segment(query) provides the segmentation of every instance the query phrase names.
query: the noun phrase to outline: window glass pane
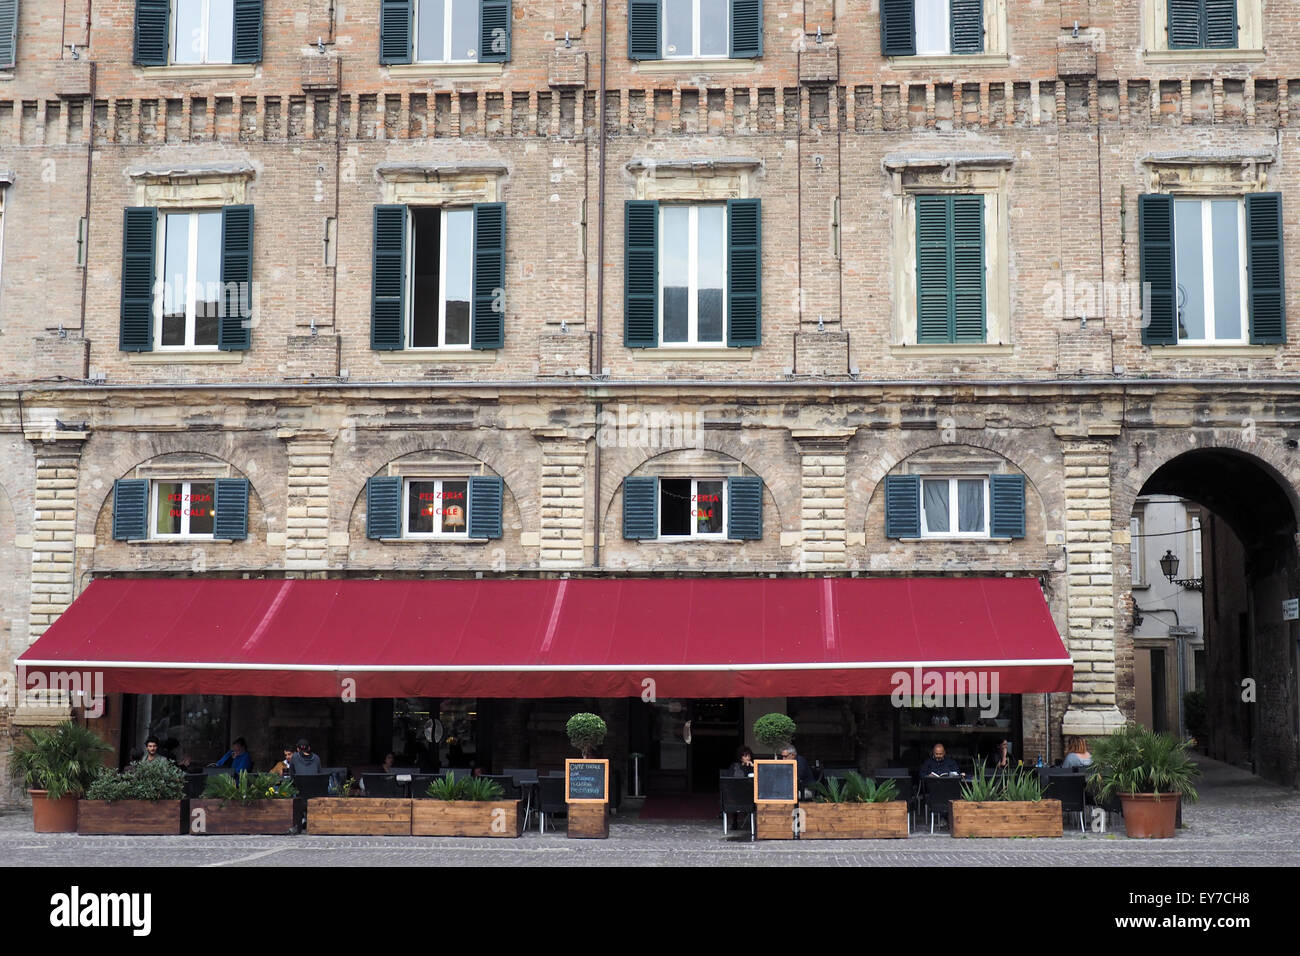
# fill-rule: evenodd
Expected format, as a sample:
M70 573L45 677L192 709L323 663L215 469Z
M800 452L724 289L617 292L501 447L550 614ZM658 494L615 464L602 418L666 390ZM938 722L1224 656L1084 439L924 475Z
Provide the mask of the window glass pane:
M660 534L664 536L677 535L689 535L691 526L692 494L691 486L692 482L688 479L660 479Z
M725 206L705 206L698 209L698 233L697 270L699 287L697 292L698 342L723 342L723 298L725 262Z
M154 535L172 535L181 533L182 512L184 507L182 485L174 482L158 482L155 486L156 492L154 530Z
M724 531L723 518L723 482L719 480L696 481L696 493L693 508L697 534L720 534Z
M729 53L728 33L729 21L729 0L699 0L700 8L700 56L727 57Z
M410 346L416 348L438 347L439 275L441 208L412 208L410 212L411 220L411 244L410 259L412 271L411 333Z
M189 489L184 506L189 518L189 526L188 530L190 534L212 534L214 529L215 504L214 495L215 485L211 482L192 482L188 484Z
M169 214L164 217L165 245L164 261L163 312L161 346L185 346L185 320L188 284L189 242L189 214Z
M195 63L202 62L203 29L202 22L202 0L176 0L172 12L173 18L172 63Z
M948 0L915 0L915 19L916 51L917 55L944 55L949 53L949 36L950 30Z
M209 0L208 35L206 63L228 63L232 61L233 53L233 0Z
M417 15L416 59L423 61L443 61L445 56L444 42L445 30L443 0L420 0Z
M434 531L438 502L435 481L428 481L411 481L407 482L408 496L408 534L428 534Z
M473 267L473 210L468 208L450 210L446 211L446 268L445 279L446 301L446 328L445 345L468 345L470 340L471 291Z
M452 45L451 56L453 60L478 60L479 28L479 0L452 0L453 6L452 35Z
M1175 264L1177 280L1177 293L1180 316L1178 337L1197 340L1205 338L1205 307L1202 238L1202 205L1200 200L1175 201Z
M198 214L195 287L195 334L194 345L217 345L218 319L222 308L221 259L222 214L213 212ZM237 294L234 301L236 310L240 300Z
M977 479L963 479L958 481L958 531L964 533L978 533L984 531L984 481Z
M683 57L693 55L693 0L663 0L662 6L663 28L664 33L662 54L666 57L679 56Z
M1214 339L1243 339L1241 301L1241 272L1239 222L1241 206L1236 200L1215 200L1211 202L1214 309Z
M442 533L458 533L467 531L467 481L442 481L438 504Z
M663 288L662 314L663 338L664 343L688 341L689 307L689 208L684 206L667 206L662 208L660 248L660 275Z
M946 533L950 530L949 509L949 482L945 479L940 480L923 480L923 507L926 530L931 533Z

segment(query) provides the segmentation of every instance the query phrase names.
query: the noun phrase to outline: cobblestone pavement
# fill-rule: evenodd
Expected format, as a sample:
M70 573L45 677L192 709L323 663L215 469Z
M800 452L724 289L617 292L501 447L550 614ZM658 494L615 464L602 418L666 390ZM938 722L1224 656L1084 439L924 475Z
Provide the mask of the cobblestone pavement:
M32 833L30 811L0 814L0 866L449 866L679 866L688 865L770 866L795 865L948 866L1300 866L1300 842L1295 838L1300 817L1300 792L1273 786L1232 767L1205 760L1200 803L1184 807L1184 828L1173 841L1136 841L1122 836L1122 820L1111 818L1116 830L1106 833L1068 831L1060 840L954 840L948 835L915 834L905 841L781 841L754 843L745 837L723 839L719 824L704 822L639 822L624 814L613 819L608 840L568 840L562 831L540 835L532 828L519 840L449 838L282 836L89 837Z

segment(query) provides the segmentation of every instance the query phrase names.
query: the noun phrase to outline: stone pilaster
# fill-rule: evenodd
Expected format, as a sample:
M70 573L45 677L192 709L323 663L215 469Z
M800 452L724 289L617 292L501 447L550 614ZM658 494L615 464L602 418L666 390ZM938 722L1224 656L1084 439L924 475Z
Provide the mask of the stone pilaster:
M586 469L586 441L561 429L534 429L533 433L541 449L540 566L544 568L579 568L584 565L585 543L585 492L583 475Z
M1074 684L1061 731L1067 735L1095 736L1112 732L1125 724L1117 705L1113 536L1111 525L1111 444L1107 440L1066 438L1064 442L1065 531L1067 567L1067 644L1074 663Z
M330 470L333 436L325 432L281 430L277 435L287 443L288 459L285 534L285 570L325 570L328 564Z
M801 462L800 566L804 570L845 569L847 536L846 523L846 455L848 442L853 437L854 429L829 431L809 430L793 430L792 435L798 446Z

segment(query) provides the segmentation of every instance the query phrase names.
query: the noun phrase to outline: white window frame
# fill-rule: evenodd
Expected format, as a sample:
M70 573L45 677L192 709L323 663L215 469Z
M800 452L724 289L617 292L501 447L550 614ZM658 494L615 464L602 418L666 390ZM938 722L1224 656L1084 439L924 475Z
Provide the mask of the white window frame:
M689 210L688 233L688 338L684 341L668 341L664 336L666 326L664 298L665 286L661 269L657 290L658 302L658 345L662 348L726 348L729 337L727 244L729 220L726 203L694 203L690 204L660 203L657 242L662 243L665 237L664 218L668 209L685 207ZM721 262L722 301L721 306L723 322L721 340L700 342L698 325L699 267L699 237L698 212L703 206L720 207L723 213L722 234L722 246L719 253ZM662 245L655 251L662 257Z
M1191 572L1189 577L1193 579L1201 579L1203 575L1202 534L1202 526L1199 514L1193 512L1188 514L1189 540L1189 565Z
M401 503L402 513L402 535L403 539L422 540L468 540L469 494L469 476L461 477L450 476L437 478L431 477L410 476L403 478ZM441 502L445 482L463 482L465 486L465 498L463 504L465 515L465 525L463 530L448 532L437 530L433 532L412 532L409 527L410 511L410 498L412 482L433 482L435 487L435 502ZM435 527L441 528L441 521L435 514Z
M474 57L463 59L456 59L451 56L452 48L453 10L456 3L473 3L478 6L477 0L443 0L443 46L442 57L438 59L421 58L419 46L419 20L425 0L416 0L412 21L412 31L413 63L441 63L454 64L479 63L482 51L476 49ZM477 31L481 36L481 22L476 15Z
M215 478L159 478L150 480L150 508L148 516L149 538L157 540L213 540L215 532ZM166 534L157 532L157 522L159 499L162 484L177 484L181 486L182 505L192 496L192 485L196 483L204 483L213 485L211 506L214 527L212 532L192 533L188 530L191 516L185 513L188 509L182 507L180 516L182 531L176 534Z
M663 17L660 40L663 60L728 59L731 48L731 26L729 4L726 25L726 34L722 52L717 53L701 54L700 49L702 32L701 27L702 21L701 0L692 0L692 50L688 53L668 53L668 16Z
M155 275L161 277L154 294L154 350L159 351L219 351L219 340L211 344L195 344L198 289L197 275L198 261L198 228L200 215L222 215L221 209L158 209L157 214L156 256ZM185 276L186 322L185 343L178 345L162 345L163 319L167 285L172 279L166 275L167 230L169 217L188 217L188 238L186 272Z
M916 56L952 56L951 17L951 0L939 0L943 5L944 33L946 41L943 51L925 51L917 50ZM916 27L916 33L919 37L919 22L921 18L920 11L916 9L915 13L917 22Z
M1134 509L1130 519L1130 544L1131 586L1135 588L1144 588L1149 586L1146 569L1145 526L1145 507L1140 505Z
M986 475L920 475L921 485L920 513L922 538L965 539L988 539L990 535L991 516L990 509L990 478ZM936 531L929 530L926 517L924 484L928 481L947 481L949 485L949 505L950 527L959 527L959 495L958 490L960 481L981 481L983 486L983 529L977 532L962 532L954 530Z
M412 351L468 351L472 350L473 301L472 274L470 296L470 335L465 343L446 344L447 329L446 312L447 305L446 290L447 270L446 266L447 240L447 221L449 212L470 211L470 242L473 243L473 206L441 206L436 207L414 207L408 210L406 218L406 248L410 251L408 258L410 264L404 277L406 306L404 320L404 341L412 344L414 340L415 288L415 255L419 254L415 244L415 208L437 208L439 212L438 313L438 346L416 346L408 344L405 349ZM471 266L474 259L471 253Z
M699 492L698 488L699 482L718 482L722 485L718 504L722 512L721 531L714 533L702 533L698 531L698 523L692 513L688 534L664 534L663 529L664 510L662 506L663 480L684 480L674 477L666 478L661 477L659 486L655 491L661 498L656 503L658 510L658 526L656 530L659 540L672 541L699 540L726 540L729 529L728 481L725 476L714 476L694 477L689 479L691 488L692 512L697 510Z
M212 60L209 54L209 44L211 32L211 0L200 0L202 9L201 20L201 51L198 61L180 61L176 55L182 39L176 34L180 27L178 8L184 0L171 0L169 11L171 26L170 31L170 63L183 66L194 66L210 64L232 64L234 39L233 30L233 6L232 8L231 47L225 59Z
M1244 199L1225 196L1203 197L1174 197L1175 217L1178 204L1201 203L1201 255L1203 284L1202 293L1206 308L1202 321L1207 336L1197 339L1177 337L1177 345L1201 346L1249 345L1249 309L1247 275L1247 254L1245 204ZM1234 201L1237 206L1238 264L1240 335L1235 338L1216 338L1214 303L1212 205L1213 201ZM1178 303L1176 290L1176 311L1181 317L1182 305ZM1178 255L1177 234L1175 230L1175 261ZM1176 321L1176 336L1181 322Z

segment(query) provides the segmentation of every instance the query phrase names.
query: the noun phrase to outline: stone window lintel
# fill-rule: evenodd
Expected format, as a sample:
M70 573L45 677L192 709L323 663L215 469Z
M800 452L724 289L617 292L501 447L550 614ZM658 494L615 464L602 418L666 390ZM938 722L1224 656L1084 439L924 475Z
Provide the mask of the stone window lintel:
M638 158L627 163L626 168L634 180L635 198L643 200L716 201L735 198L747 198L753 195L753 180L763 167L762 159L747 157L725 157L712 159L670 159Z
M384 202L411 205L466 205L475 203L499 201L501 179L509 173L506 166L499 164L427 164L404 162L383 163L376 167L375 174L383 185Z
M1266 190L1267 167L1276 161L1276 153L1271 149L1228 149L1200 151L1176 151L1146 154L1139 160L1146 168L1149 192L1158 193L1209 195L1242 195Z
M127 175L135 184L137 205L164 208L207 208L228 205L239 205L247 202L247 184L256 174L255 168L249 163L231 163L227 164L198 164L191 166L169 166L137 167L128 169Z

